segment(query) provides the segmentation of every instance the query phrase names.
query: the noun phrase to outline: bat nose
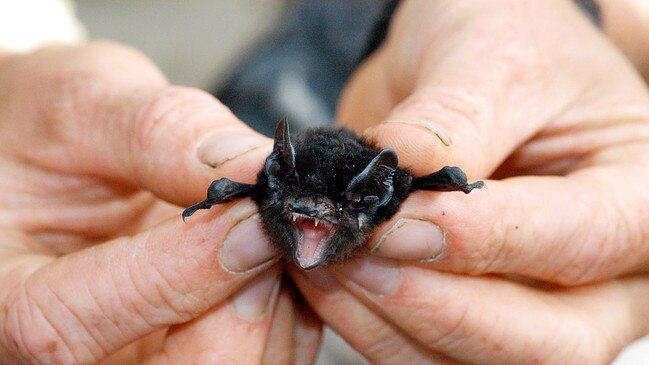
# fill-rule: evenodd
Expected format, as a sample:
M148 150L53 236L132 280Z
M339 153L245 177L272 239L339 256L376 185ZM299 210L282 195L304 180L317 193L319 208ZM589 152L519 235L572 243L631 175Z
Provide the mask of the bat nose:
M306 205L302 203L298 202L292 202L288 204L289 209L293 212L303 214L309 216L316 216L318 211L316 207Z

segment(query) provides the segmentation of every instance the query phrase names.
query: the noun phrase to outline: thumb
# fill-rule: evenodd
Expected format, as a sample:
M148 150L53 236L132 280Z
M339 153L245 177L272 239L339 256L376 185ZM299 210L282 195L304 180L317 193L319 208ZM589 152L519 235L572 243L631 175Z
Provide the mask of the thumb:
M179 87L167 87L153 96L146 106L128 111L120 122L125 126L120 133L110 135L112 148L122 153L105 153L116 169L106 174L150 191L167 201L181 205L203 199L207 187L212 180L223 177L242 182L254 183L265 158L272 150L272 141L254 131L234 116L230 110L209 94L195 89Z
M130 343L161 329L191 321L219 305L248 281L277 262L276 253L263 232L254 204L247 199L226 207L218 207L188 224L175 217L135 236L120 238L57 258L26 252L2 256L2 266L13 272L3 276L0 288L0 321L4 329L0 335L0 358L8 352L23 359L36 359L44 363L95 363ZM241 316L254 319L264 313L271 301L271 283L238 302Z
M73 175L93 176L136 188L143 188L170 202L183 205L201 198L210 181L223 174L235 180L252 182L271 146L270 140L255 132L239 120L222 104L208 93L192 88L169 86L155 66L138 52L126 47L108 43L94 43L83 47L52 47L30 55L18 56L4 63L0 69L0 82L5 90L13 90L0 95L4 107L0 116L7 120L22 120L0 137L1 142L25 160L48 170Z
M339 112L340 120L359 130L365 130L365 136L380 145L394 147L402 164L418 175L427 174L445 165L459 165L473 178L488 176L524 141L536 134L544 124L569 106L580 94L587 79L573 70L570 64L560 71L551 66L574 52L569 41L557 42L558 37L573 37L550 31L552 24L574 24L580 33L592 31L586 19L569 3L518 2L504 6L499 2L474 2L469 6L463 2L405 1L395 16L386 43L359 70L348 86L341 101Z

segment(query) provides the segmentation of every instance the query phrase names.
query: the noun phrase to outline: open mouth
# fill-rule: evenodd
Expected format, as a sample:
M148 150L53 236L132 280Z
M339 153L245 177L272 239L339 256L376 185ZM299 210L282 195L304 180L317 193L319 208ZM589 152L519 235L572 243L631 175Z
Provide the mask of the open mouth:
M289 217L294 228L294 234L296 243L295 260L300 267L305 270L311 269L317 266L323 262L325 258L326 250L337 227L335 223L326 220L308 216L298 213L291 213Z

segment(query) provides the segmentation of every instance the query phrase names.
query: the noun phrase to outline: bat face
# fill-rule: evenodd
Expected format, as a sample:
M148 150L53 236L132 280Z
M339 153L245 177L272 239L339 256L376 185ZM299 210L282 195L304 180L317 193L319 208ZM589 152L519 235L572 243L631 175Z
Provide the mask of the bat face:
M306 131L291 137L286 119L282 119L277 126L273 151L268 157L255 185L235 182L225 178L213 181L208 190L207 199L184 210L182 214L184 220L200 209L208 209L213 205L248 196L256 202L266 231L275 245L287 259L294 261L300 268L307 270L346 259L365 242L376 226L392 217L398 210L400 205L412 190L461 191L468 193L475 188L482 188L485 184L481 181L470 184L460 168L447 166L436 172L415 179L408 170L397 167L398 161L396 153L388 148L379 151L346 129L319 128Z
M363 244L375 226L393 214L407 194L411 177L405 170L397 169L397 156L390 148L379 152L362 144L354 134L345 130L315 129L296 136L292 142L287 127L280 123L276 137L275 148L258 177L258 191L253 197L260 207L260 214L269 234L278 247L301 268L307 270L348 257L357 248ZM395 174L400 183L395 185Z
M365 241L368 229L360 230L364 214L360 212L351 212L343 206L339 199L324 196L314 197L301 196L295 191L289 193L280 201L265 200L260 205L260 212L267 231L287 258L292 259L301 268L307 270L334 261L338 258L346 257Z

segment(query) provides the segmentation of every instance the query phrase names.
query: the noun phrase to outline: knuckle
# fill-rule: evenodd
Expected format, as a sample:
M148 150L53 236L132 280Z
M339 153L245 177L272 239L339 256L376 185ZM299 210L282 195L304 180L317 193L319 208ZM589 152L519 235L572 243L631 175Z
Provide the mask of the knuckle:
M62 331L46 316L38 302L31 298L27 291L13 291L8 298L8 305L4 311L5 317L3 321L3 334L10 352L26 362L42 364L53 363L78 363L78 360L66 341L61 335Z
M472 314L477 308L470 308L464 304L460 304L450 299L446 302L440 301L436 304L435 313L431 313L431 307L421 303L410 306L414 312L413 315L423 319L411 328L411 332L414 337L422 340L421 342L428 348L443 348L449 344L461 341L468 335L474 332L475 328L471 325ZM435 323L434 327L430 323Z
M556 283L563 286L575 286L587 283L596 280L599 274L599 270L606 259L606 254L609 244L607 238L603 236L601 231L595 232L581 228L575 228L575 232L568 237L566 246L566 259L563 264L557 266L557 270L553 276Z
M12 70L14 75L8 82L8 86L15 91L14 95L21 95L10 99L15 103L24 103L24 100L30 100L29 114L23 115L36 123L27 123L30 129L24 131L38 145L46 147L57 143L68 145L84 141L95 126L98 114L107 113L104 109L118 103L128 104L129 100L145 90L162 88L166 83L160 71L143 55L129 47L109 42L95 42L83 47L47 47L25 58ZM17 108L25 109L24 105L16 104Z
M355 344L362 353L366 354L369 358L378 359L382 359L388 362L391 357L396 357L398 360L398 355L399 349L403 347L403 344L400 336L395 336L393 330L386 326L380 326L382 327L372 329L373 336L368 337L364 343L357 343Z
M171 270L168 266L162 267L157 263L152 263L143 259L137 259L128 267L129 286L135 290L135 297L126 296L123 300L129 300L121 304L127 308L138 308L135 312L152 328L179 322L184 322L194 318L209 308L209 303L204 299L206 295L197 287L192 278L183 280L184 276ZM195 260L190 256L187 260Z
M494 119L494 111L492 105L482 91L476 86L462 85L462 87L446 87L442 86L430 87L420 89L405 99L394 109L393 114L396 118L411 122L422 123L427 130L434 130L437 136L446 135L444 145L460 144L458 148L446 149L447 153L451 153L454 160L470 173L475 172L482 174L486 165L485 157L493 147L488 145L489 133L492 133L488 127ZM419 147L427 149L422 152L434 153L433 146L424 142Z
M230 110L211 95L201 90L184 87L170 86L157 93L147 104L143 106L134 126L137 147L147 147L156 140L167 137L171 134L177 136L175 139L184 139L188 137L194 137L194 133L200 133L200 130L195 130L199 123L194 123L205 118L205 110L214 113L209 115L210 119L221 116L231 118ZM173 141L174 137L168 140ZM147 152L143 150L137 152Z
M135 120L129 127L128 148L127 154L131 160L133 176L147 176L157 168L155 162L160 160L156 156L160 151L156 146L168 150L187 151L188 146L196 146L196 140L214 128L216 122L222 123L236 120L228 108L211 95L201 90L185 87L170 86L159 91L145 104L140 107ZM148 169L152 171L142 171Z
M542 77L551 65L541 50L542 46L528 24L522 23L518 18L505 19L497 17L484 21L480 21L473 25L481 29L476 29L478 34L484 35L481 41L483 45L482 50L489 53L489 57L493 57L491 61L499 65L504 77L518 81L528 81L532 79Z
M439 86L422 88L418 90L404 100L395 108L395 112L399 114L405 114L410 117L425 120L433 120L448 125L460 123L464 126L469 126L473 128L478 128L487 122L491 117L492 112L490 104L481 91L476 87L469 85L462 85L462 87L447 87Z
M628 263L636 257L642 260L642 255L637 255L638 249L642 244L641 228L629 222L635 222L637 217L628 217L625 207L618 207L614 199L601 199L598 209L593 210L591 205L585 204L583 216L589 216L590 225L576 225L572 234L567 237L567 260L555 275L556 281L559 285L570 286L582 285L617 276L629 268L619 263L623 262Z
M154 97L143 107L136 124L137 130L142 137L156 136L167 131L171 128L180 128L185 124L203 116L195 111L209 110L214 111L218 114L230 116L231 114L228 109L210 94L201 90L187 87L173 86L169 86L156 93Z
M516 249L507 236L509 228L504 220L493 214L483 215L480 211L472 209L455 209L447 204L446 209L450 209L458 213L444 215L436 221L445 231L446 246L443 253L439 259L435 261L437 265L454 272L477 275L506 270L512 261L512 251Z

